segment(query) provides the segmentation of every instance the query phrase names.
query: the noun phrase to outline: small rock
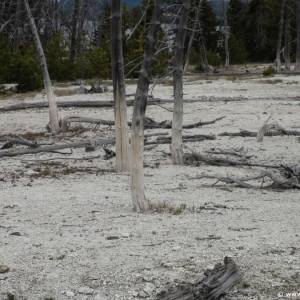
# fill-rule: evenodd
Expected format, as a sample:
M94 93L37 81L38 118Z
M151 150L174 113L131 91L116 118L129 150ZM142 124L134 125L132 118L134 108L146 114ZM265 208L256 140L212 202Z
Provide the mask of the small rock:
M9 234L12 235L17 236L21 236L23 235L19 232L13 232Z
M106 300L109 299L104 296L105 295L99 294L97 294L94 299L95 300Z
M140 294L138 296L142 298L148 298L149 296L149 294L145 293L147 292L142 291L138 293Z
M9 267L5 265L0 265L0 273L5 273L9 271Z
M117 236L107 236L106 239L109 240L113 240L118 239L121 237Z
M133 291L135 292L132 292L132 296L134 297L138 297L139 293L137 291Z
M129 238L130 236L130 234L128 233L123 233L121 234L123 238Z
M173 247L172 251L179 251L181 248L181 246L177 246Z
M143 291L147 293L149 295L155 290L155 286L153 284L149 283L147 283L144 288Z
M92 295L94 291L94 290L88 287L80 287L78 291L80 294Z
M76 294L71 291L66 291L65 293L67 297L71 297L69 298L76 296L74 295Z

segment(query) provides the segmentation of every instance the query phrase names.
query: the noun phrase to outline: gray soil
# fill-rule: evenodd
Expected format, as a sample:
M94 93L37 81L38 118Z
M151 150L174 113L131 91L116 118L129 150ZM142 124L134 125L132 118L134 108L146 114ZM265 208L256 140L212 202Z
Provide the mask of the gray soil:
M202 276L204 271L223 261L225 256L232 257L243 273L243 280L221 299L277 299L282 297L300 300L300 253L299 232L300 201L299 190L247 189L221 183L213 186L215 179L190 179L199 175L230 175L238 177L259 175L264 167L220 167L201 164L197 166L174 166L169 155L169 145L163 144L150 151L145 151L145 178L146 196L155 208L150 213L138 214L132 210L128 173L118 173L112 172L116 160L103 160L103 148L97 148L95 152L86 153L84 148L76 149L69 155L53 153L0 158L0 299L26 299L30 300L61 299L155 299L155 295L168 284L193 283ZM213 124L185 131L184 134L216 134L216 140L186 143L190 149L206 155L211 149L232 150L243 149L244 154L254 156L249 160L254 163L295 165L299 163L299 139L295 136L265 137L262 143L258 143L254 137L231 137L217 136L223 132L237 132L244 129L257 132L272 113L271 122L276 122L288 130L299 130L300 100L300 76L278 76L270 78L257 76L226 79L221 77L204 80L194 77L187 77L184 98L204 100L184 105L184 124L200 121L209 121L222 116L226 118ZM46 108L0 113L0 136L11 134L42 133L36 140L45 143L68 143L91 137L107 137L115 135L113 129L102 126L95 131L89 130L77 135L60 139L44 136L48 113ZM113 108L60 109L60 116L79 115L113 120ZM160 121L172 119L172 113L158 106L149 106L146 115ZM112 99L112 93L97 95L82 95L60 96L58 100ZM170 98L172 94L172 86L161 85L156 87L153 93L155 97ZM24 102L34 102L46 99L42 92L33 97L25 98ZM21 102L13 97L0 102L0 107ZM149 133L165 131L171 134L171 130L145 130ZM44 165L36 161L55 158ZM130 85L126 93L134 92L136 86ZM172 109L172 104L164 104L165 108ZM129 120L132 114L132 108L128 108ZM260 187L261 179L253 183ZM291 291L299 294L289 297Z

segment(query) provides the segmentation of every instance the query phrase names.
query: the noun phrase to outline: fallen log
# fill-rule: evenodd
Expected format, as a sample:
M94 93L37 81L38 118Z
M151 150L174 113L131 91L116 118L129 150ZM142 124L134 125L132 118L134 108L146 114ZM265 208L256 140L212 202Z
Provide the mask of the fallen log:
M183 135L182 137L182 141L185 142L191 142L207 140L214 140L216 139L215 135ZM170 144L172 141L172 137L158 137L156 140L147 142L146 140L145 145L156 144Z
M106 139L91 139L77 142L68 144L54 145L44 147L40 147L28 149L24 149L11 151L1 151L0 154L0 158L3 157L10 157L27 154L34 154L44 152L51 152L63 149L72 148L94 147L98 146L102 146L115 143L115 138L110 138Z
M218 136L241 137L256 137L257 139L257 132L251 132L247 130L241 130L240 132L230 133L226 132L218 134ZM280 136L284 135L291 136L300 136L300 131L290 130L281 130L279 131L272 131L266 132L265 131L264 136Z
M167 289L159 293L156 298L158 300L190 300L194 299L205 300L217 299L221 295L225 293L242 280L243 276L238 267L235 263L232 258L226 257L224 259L224 266L220 263L216 264L213 270L206 270L204 273L204 278L198 281L192 286L188 285L179 285L175 286L167 287Z
M32 148L36 148L40 145L37 144L37 142L32 142L25 139L21 138L5 137L4 139L0 139L0 141L2 140L6 141L2 147L1 146L0 150L12 148L14 144L19 144L28 146Z
M184 156L184 163L188 165L194 165L196 161L197 162L203 162L210 165L219 166L246 166L259 167L276 168L280 168L280 166L278 165L271 165L259 164L242 161L235 160L227 158L223 158L215 156L207 156L194 152L190 153L185 153Z
M217 179L217 181L211 185L214 186L219 182L223 182L227 184L235 184L240 187L246 188L261 189L267 189L271 188L280 189L288 189L293 188L300 189L300 185L296 176L293 176L287 179L282 177L279 170L263 170L260 175L252 177L237 178L229 175L225 177L221 176L206 175L202 175L195 177L189 179L200 179L204 178ZM252 185L244 182L248 181L255 180L258 179L262 179L262 182L260 186ZM271 178L272 183L266 186L263 186L265 177Z
M112 100L84 100L80 101L57 101L57 106L60 107L113 107L114 105L114 101ZM1 107L0 112L14 111L17 110L37 108L48 108L49 106L48 102L36 102L34 103L21 103L14 105ZM173 103L173 99L157 99L153 98L155 99L150 99L147 101L147 105L155 105L158 103ZM128 106L132 106L134 102L134 100L127 100L126 103ZM198 102L200 101L202 100L198 100Z
M92 125L98 126L102 125L113 126L115 123L115 121L108 120L104 120L97 118L91 118L89 117L77 116L68 115L63 118L62 123L61 130L62 132L66 132L69 128L71 123L89 123ZM145 118L144 127L146 129L153 129L158 128L171 129L172 127L172 121L166 121L158 122L156 121L152 118L147 117ZM210 124L212 124L226 117L223 116L215 119L211 121L200 121L195 123L184 125L183 124L183 129L189 129L198 127ZM128 122L128 126L130 126L133 124L130 122Z

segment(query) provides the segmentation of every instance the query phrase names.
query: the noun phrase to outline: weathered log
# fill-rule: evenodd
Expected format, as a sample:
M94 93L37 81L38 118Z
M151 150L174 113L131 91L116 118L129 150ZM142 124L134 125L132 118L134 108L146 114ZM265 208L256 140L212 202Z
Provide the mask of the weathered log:
M222 136L239 137L257 137L257 132L251 132L247 130L241 130L240 132L230 133L226 132L218 134L218 136ZM281 131L277 131L267 132L263 135L266 136L279 136L283 135L294 136L300 136L300 131L290 130L283 130L285 131L279 130Z
M276 168L280 168L280 166L278 165L271 165L259 164L242 161L235 160L227 158L223 158L214 156L207 156L194 152L192 153L185 153L184 156L184 160L185 164L190 165L194 165L197 161L203 162L210 165L221 166L246 166L261 167Z
M81 101L60 101L56 103L58 107L114 107L114 100L83 100ZM22 103L8 106L0 107L0 112L12 111L25 109L40 108L46 108L49 106L47 102L36 102L34 103ZM157 105L157 103L163 104L168 103L172 104L174 102L173 99L168 99L152 98L147 100L147 105ZM215 102L215 100L193 99L185 99L183 103L209 102ZM135 100L127 100L126 103L127 106L132 106ZM224 99L216 100L217 101L224 101ZM241 101L239 100L231 100L234 101Z
M0 154L0 158L5 156L10 157L27 154L34 154L44 152L51 152L56 151L61 149L74 148L80 148L92 146L93 147L106 145L115 143L115 138L110 138L106 139L91 139L77 142L68 144L55 145L51 146L41 147L30 149L26 149L11 151L1 151Z
M226 257L224 259L224 266L220 263L216 264L213 270L206 270L204 273L204 278L199 280L193 286L187 285L181 285L168 287L168 288L157 295L157 300L190 300L194 299L205 300L215 299L221 295L225 293L242 280L243 276L237 265L235 263L232 258Z
M99 126L100 124L105 125L111 126L115 125L115 121L105 120L94 118L68 115L63 118L62 122L61 131L64 132L68 130L70 125L70 123L76 122L81 123L88 123ZM145 129L149 129L162 128L168 129L172 128L172 121L166 121L158 122L151 118L146 117L145 119L144 126ZM200 121L196 123L184 125L183 126L184 129L189 129L215 123L215 122L224 118L225 117L221 117L211 121L205 121L207 122ZM130 122L128 122L128 126L130 126L133 124Z
M215 135L183 135L182 137L182 141L185 142L193 142L207 140L214 140L216 139ZM168 144L172 142L172 137L158 137L155 141L151 141L144 143L148 145L153 144Z
M224 182L228 184L236 184L240 187L246 188L261 189L270 189L268 188L285 189L294 188L299 189L300 187L297 177L293 176L287 179L282 177L279 170L263 170L260 175L252 177L237 178L230 175L228 175L225 177L221 176L207 175L202 175L189 179L200 179L204 178L217 179L217 181L211 185L214 186L219 182ZM252 185L244 182L248 181L255 180L258 179L262 179L262 182L260 186ZM267 186L263 186L265 177L269 177L273 182Z
M7 149L11 148L14 144L19 144L28 146L32 148L37 148L39 145L38 146L37 142L32 142L25 139L20 138L6 137L2 139L0 139L1 140L7 141L4 144L0 149L0 150Z

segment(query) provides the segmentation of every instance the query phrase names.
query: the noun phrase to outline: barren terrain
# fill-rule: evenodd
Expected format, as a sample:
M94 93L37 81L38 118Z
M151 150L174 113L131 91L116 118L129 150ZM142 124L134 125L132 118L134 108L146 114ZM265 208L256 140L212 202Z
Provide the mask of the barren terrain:
M226 294L222 299L300 299L300 254L299 231L300 202L299 190L261 189L247 189L221 183L214 185L215 179L190 179L202 175L230 175L241 177L259 175L264 167L221 167L202 164L195 166L176 166L171 163L169 144L160 144L155 149L145 152L145 175L146 195L153 205L153 212L138 214L132 210L128 173L113 173L115 159L103 160L104 151L101 147L92 152L85 152L84 148L74 149L72 154L49 153L0 158L0 299L56 300L65 299L155 299L155 295L167 284L192 283L203 275L203 271L222 261L225 256L232 257L244 274L243 281ZM295 136L266 136L261 144L253 137L218 136L224 132L238 132L242 129L257 132L272 113L270 122L276 122L287 130L300 130L300 75L278 75L268 78L251 74L247 76L186 76L184 88L184 98L202 101L184 104L184 124L208 121L224 116L225 118L211 125L185 130L184 134L216 134L216 139L185 144L192 150L208 155L207 151L218 150L242 151L245 155L252 155L251 162L272 165L300 163L299 152L299 138ZM90 130L71 136L76 130L57 137L45 136L48 117L48 109L30 109L0 113L0 135L22 136L40 143L68 143L93 137L114 137L114 127L101 126L96 131ZM59 113L61 118L67 115L76 115L113 120L113 108L62 108ZM107 94L76 95L77 87L56 87L59 101L112 99L111 85ZM172 104L148 106L146 115L158 121L172 120ZM46 100L45 92L40 92L21 99L19 95L12 95L0 101L0 107L25 102L34 102ZM152 94L158 98L171 98L173 93L171 84L165 83L155 87ZM172 133L170 129L145 130L145 133L164 132ZM127 88L127 94L134 93L136 85L130 84ZM132 115L132 107L128 107L128 120ZM260 187L261 180L253 183ZM290 291L299 293L289 296Z

